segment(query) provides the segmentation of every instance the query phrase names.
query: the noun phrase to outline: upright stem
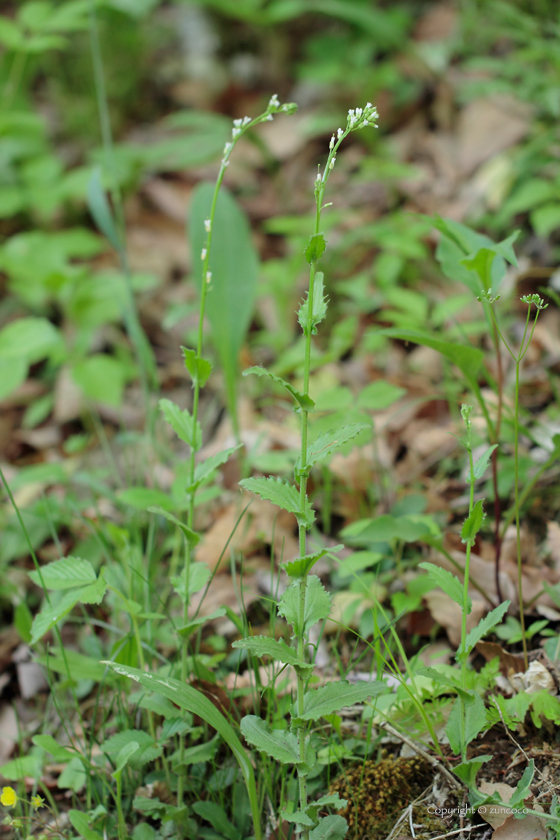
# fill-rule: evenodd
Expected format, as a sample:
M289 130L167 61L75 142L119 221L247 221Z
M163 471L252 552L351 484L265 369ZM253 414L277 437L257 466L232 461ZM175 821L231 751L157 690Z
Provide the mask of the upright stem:
M468 593L470 560L472 544L469 540L466 549L463 594L461 638L461 649L463 656L461 663L461 682L463 690L467 691L467 661L466 650L467 624L468 604L469 598ZM469 432L468 448L469 464L471 480L470 486L469 505L469 517L474 509L474 466L470 436ZM466 761L466 710L463 698L460 696L461 720L461 748L462 762Z
M517 549L518 585L518 591L521 631L522 635L523 652L525 671L528 667L528 655L525 628L525 623L522 588L522 567L520 521L519 488L519 389L520 367L520 362L519 358L516 362L515 396L514 417L514 486L516 535Z

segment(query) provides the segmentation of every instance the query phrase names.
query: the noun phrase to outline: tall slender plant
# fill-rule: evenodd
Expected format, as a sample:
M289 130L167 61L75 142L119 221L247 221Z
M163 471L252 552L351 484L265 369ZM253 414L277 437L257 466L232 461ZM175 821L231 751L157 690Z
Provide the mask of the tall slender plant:
M492 304L498 299L500 295L492 296L492 289L478 298L490 304L490 311L494 329L498 335L515 364L514 415L513 419L514 431L514 513L516 529L517 559L518 580L517 581L521 631L525 668L528 669L528 657L522 587L522 565L520 519L519 459L519 409L520 375L521 364L531 342L540 312L548 306L538 294L522 296L520 300L528 306L524 330L517 353L511 348L500 329ZM531 314L533 304L537 309L531 326Z
M202 280L200 290L199 312L196 349L182 347L185 364L191 378L193 391L192 411L183 410L167 399L160 400L160 407L165 417L181 440L190 447L187 488L188 501L187 524L181 524L186 543L185 563L182 575L174 580L175 589L182 599L184 623L187 627L190 596L200 588L198 570L193 568L193 550L199 539L194 527L194 521L197 489L219 466L227 461L238 446L227 449L197 464L196 455L202 444L202 430L198 419L200 395L212 371L211 362L203 356L204 323L207 297L211 288L212 275L209 269L211 251L213 244L213 227L219 192L234 148L244 134L260 123L273 120L274 115L280 113L292 113L298 108L294 103L280 104L277 95L273 95L265 111L254 119L247 117L234 120L231 138L225 145L212 199L209 216L204 222L205 242L200 255ZM185 682L188 675L188 655L187 644L183 642L181 646L181 680ZM178 801L183 800L184 780L181 773L178 784ZM181 738L179 763L183 762L184 740Z
M295 409L301 416L301 451L295 467L295 484L275 477L248 478L241 481L241 486L295 515L299 530L299 557L282 565L292 581L279 601L278 612L293 629L294 646L265 636L244 638L234 643L235 647L247 649L257 656L268 656L294 668L297 678L297 696L290 710L291 724L289 730L273 729L257 715L247 715L241 722L242 733L250 744L283 764L294 765L297 771L299 791L298 803L286 803L280 817L296 825L296 830L303 833L304 840L317 840L326 836L335 840L346 835L347 821L339 815L320 817L319 812L327 806L345 807L345 800L339 800L338 794L325 796L313 803L308 801L307 778L318 760L309 730L309 723L350 704L358 703L384 689L381 682L353 685L344 680L330 682L317 689L308 689L313 667L308 654L310 644L309 631L314 624L327 618L331 608L331 599L317 576L309 574L316 561L329 552L322 550L307 553L306 536L314 521L315 515L307 494L307 481L314 464L357 435L366 427L358 424L343 426L330 431L309 442L309 415L315 408L309 392L312 337L326 315L328 300L325 293L323 273L316 270L326 247L321 221L326 186L341 143L354 130L376 126L377 110L369 102L363 109L349 110L346 128L340 128L331 138L328 157L323 172L319 171L315 184L315 227L304 253L310 268L307 297L299 309L298 320L305 338L302 391L262 368L252 368L244 372L266 376L286 388L296 403Z

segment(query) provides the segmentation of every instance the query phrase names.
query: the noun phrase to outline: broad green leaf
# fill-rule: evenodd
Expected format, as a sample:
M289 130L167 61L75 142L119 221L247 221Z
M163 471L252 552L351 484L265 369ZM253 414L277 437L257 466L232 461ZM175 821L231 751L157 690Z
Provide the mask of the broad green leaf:
M190 446L193 444L193 419L190 413L187 409L182 410L174 403L167 399L160 399L159 406L166 420L172 427L179 438ZM202 441L202 431L199 423L197 421L196 433L195 450L201 449Z
M0 766L0 776L9 781L16 781L24 779L26 776L37 779L41 776L42 768L42 759L36 755L29 755L16 758Z
M498 443L487 448L481 457L474 463L474 479L477 480L483 477L484 473L489 465L490 459L494 451L498 447ZM466 483L470 484L472 480L470 468L466 479Z
M192 810L199 816L208 821L220 836L232 840L239 840L239 831L229 820L225 811L218 803L207 801L198 801L192 804Z
M484 360L484 353L480 350L471 346L447 342L442 340L438 337L413 330L393 329L384 329L381 334L429 347L435 350L447 358L460 369L469 384L478 388L477 377Z
M286 589L281 598L278 607L278 614L294 627L295 635L300 635L308 631L310 627L319 621L328 617L331 609L331 595L326 591L318 577L311 574L307 579L306 590L304 620L304 628L299 628L299 600L301 583L295 581Z
M192 687L178 680L168 677L164 677L112 662L103 662L119 674L131 678L145 687L157 692L187 711L198 716L217 731L234 754L242 772L249 796L256 840L261 840L261 835L260 823L261 819L260 808L257 796L254 774L251 763L233 728L207 697Z
M304 556L293 561L281 564L281 565L289 576L295 578L300 578L306 575L317 561L326 555L332 553L337 553L343 549L344 545L338 545L330 548L317 551Z
M168 510L174 510L177 506L169 495L155 488L141 487L134 487L121 490L117 493L117 497L120 502L140 510L147 510L151 506Z
M560 228L560 205L556 199L554 202L546 204L532 211L530 215L530 220L533 227L538 236L547 237L554 231Z
M206 741L184 750L182 759L175 755L176 761L172 762L174 770L195 764L212 761L221 744L221 739L216 735L213 739Z
M470 514L464 522L461 532L461 538L463 542L472 546L481 527L485 517L483 506L484 499L477 501Z
M30 364L45 358L53 348L60 344L60 334L56 327L46 318L32 317L26 317L12 321L0 330L0 359L3 368L7 365L5 360L10 360L10 364L14 362L19 366L24 362Z
M285 388L295 400L299 404L300 408L308 412L313 412L315 409L315 403L309 396L302 393L285 380L262 367L258 366L254 366L243 371L243 376L253 375L264 376L270 379Z
M123 770L129 763L131 763L133 758L141 747L137 741L128 741L119 752L116 758L116 766L115 770L111 775L116 779L120 778Z
M358 407L371 410L383 410L396 402L406 394L406 389L396 386L389 382L379 379L364 387L358 396L357 403Z
M533 782L533 778L535 773L535 763L534 759L530 759L528 764L524 771L522 776L507 803L509 808L514 809L523 808L524 801L531 793L531 786Z
M451 748L455 754L459 754L487 725L487 716L484 702L478 694L474 693L469 704L461 697L457 698L452 708L445 731L448 737ZM464 710L465 718L465 744L462 743L461 734L461 716Z
M295 649L289 646L282 640L277 641L272 638L264 636L254 636L234 641L231 647L248 649L254 654L260 657L269 656L275 660L291 666L301 671L306 671L313 670L313 664L302 662L298 657Z
M200 535L189 527L168 511L158 506L149 506L147 509L148 511L162 516L174 524L181 529L188 543L193 546L197 545L200 539Z
M185 365L192 379L193 387L197 382L201 388L205 385L212 371L212 364L207 360L198 356L194 350L182 347Z
M484 618L480 621L478 625L469 632L466 638L466 653L468 654L483 637L498 624L509 607L511 602L507 600L494 609ZM462 654L461 648L456 655L458 659Z
M84 840L103 840L103 836L99 833L90 828L91 821L87 814L81 811L71 809L68 813L69 820L73 827Z
M90 562L78 557L70 556L52 562L41 567L42 580L46 588L50 590L63 590L94 583L97 578L96 574ZM42 587L41 578L38 571L29 571L29 577L37 586Z
M364 702L368 697L378 694L385 689L385 684L379 681L371 682L361 682L354 685L345 680L331 682L317 689L312 689L307 691L304 698L304 711L302 715L297 714L297 706L293 705L291 711L292 717L298 717L304 720L312 720L316 721L323 717L348 706Z
M309 835L309 840L344 840L348 829L347 821L341 815L330 815L321 819L317 827L312 830Z
M104 596L107 588L107 584L104 577L104 571L102 567L97 581L87 586L76 588L66 592L54 607L45 602L41 610L35 617L32 628L32 643L36 644L39 639L59 621L71 611L77 603L92 604L99 604Z
M63 657L59 648L49 647L48 653L43 656L36 656L36 660L48 670L60 674L73 680L92 680L99 682L106 678L113 680L113 676L98 660L80 653L69 648L65 649Z
M476 776L483 764L492 760L493 756L481 755L459 764L453 767L453 772L466 784L469 789L476 789Z
M309 295L307 292L307 299L302 303L298 312L298 322L306 336L309 329L315 335L317 331L316 327L326 316L328 300L325 294L324 285L324 276L322 272L316 272L314 281L312 311L310 316L309 309Z
M349 802L345 799L340 798L339 793L328 794L308 804L306 812L314 821L316 821L319 810L323 810L326 805L340 810L346 807Z
M87 199L88 207L97 227L106 237L117 252L122 251L122 244L113 217L112 211L102 184L102 173L101 169L98 165L92 172L87 191Z
M462 264L477 274L480 280L481 286L481 290L488 291L492 286L492 268L497 255L494 250L486 248L481 248L474 256L461 260Z
M206 584L211 573L210 569L206 563L200 562L190 563L189 569L188 586L188 594L186 591L186 581L184 572L179 576L174 576L170 579L174 589L181 598L184 603L195 593L201 590Z
M314 515L307 497L305 501L305 510L301 511L301 504L300 495L296 487L285 480L268 476L267 478L248 478L239 482L240 486L252 493L258 494L263 499L268 500L280 507L294 514L299 523L309 527L314 520Z
M71 809L68 813L69 820L73 827L84 840L103 840L103 836L99 833L90 828L91 821L87 814L81 811Z
M175 630L184 638L190 636L197 628L204 624L217 618L223 617L226 613L225 607L221 607L207 615L196 618L189 621L185 624L178 626Z
M77 362L71 367L71 374L74 381L82 390L88 398L102 403L118 407L121 405L123 392L126 376L126 370L119 360L106 354L100 353Z
M237 381L239 374L238 357L253 314L259 270L259 260L252 238L251 228L244 212L227 190L221 188L218 196L213 224L212 235L215 246L210 249L208 269L212 272L206 300L206 311L211 327L213 343L218 353L225 379L228 407L232 416L236 414ZM189 227L192 253L198 255L205 246L206 236L204 221L209 218L214 191L214 184L203 183L196 188L191 204ZM201 271L196 271L194 280L201 286Z
M227 449L213 455L196 465L194 476L194 484L186 488L187 492L191 492L206 480L220 466L228 461L232 454L242 447L242 443Z
M25 382L28 373L29 365L25 358L19 357L10 360L9 364L4 363L0 364L0 401L9 395Z
M461 681L460 672L456 671L457 677L447 676L435 668L428 666L417 669L416 673L434 680L438 685L442 685L452 689L467 702L472 702L472 691L461 689Z
M148 762L157 758L161 755L162 749L152 738L148 733L141 730L123 730L108 739L101 744L101 749L113 762L118 764L119 756L126 747L133 742L136 745L134 750L131 754L127 761L133 769L138 769Z
M272 729L268 722L255 715L247 715L241 721L241 731L246 740L253 746L283 764L301 764L299 753L299 747L297 735L289 729L282 730ZM306 764L312 764L313 751L309 743L306 744Z
M83 762L76 756L68 763L61 774L58 779L58 787L61 789L67 789L79 793L85 786L87 778Z
M62 763L67 762L76 757L75 752L67 749L59 744L53 736L46 734L38 735L32 737L32 742L52 755L56 762Z
M431 532L425 523L415 521L407 516L397 517L388 514L384 514L372 519L360 520L342 530L341 535L344 539L351 540L354 545L366 545L377 542L389 542L396 539L406 542L415 542Z
M319 261L326 248L326 242L322 232L311 236L304 252L305 258L309 264L316 263Z
M454 601L462 607L463 605L463 595L464 589L463 585L456 576L447 570L428 562L419 563L419 567L427 571L431 579L438 586ZM472 608L472 603L469 597L467 611L469 614Z
M315 821L305 812L300 810L289 812L284 809L281 813L282 818L288 822L307 827L312 827L315 825Z
M307 466L312 466L318 461L330 455L332 452L341 447L356 437L362 432L367 430L371 427L365 424L351 424L335 430L330 430L320 435L308 446L307 459ZM296 471L301 465L301 460L299 457L296 463Z

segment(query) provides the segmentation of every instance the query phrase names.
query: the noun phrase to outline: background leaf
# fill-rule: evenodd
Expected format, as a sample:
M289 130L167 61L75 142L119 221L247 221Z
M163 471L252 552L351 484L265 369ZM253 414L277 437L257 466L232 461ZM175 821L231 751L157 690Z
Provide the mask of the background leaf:
M208 267L213 274L206 302L206 309L212 332L212 340L219 356L225 379L228 407L235 423L236 410L237 385L239 374L239 353L247 332L253 314L259 268L259 260L252 241L250 228L246 215L229 193L222 188L218 196L212 234L214 241L220 244L211 249ZM191 205L189 221L189 231L192 253L199 256L204 246L206 237L204 222L209 217L214 185L203 183L196 188ZM196 269L194 278L200 289L202 273Z

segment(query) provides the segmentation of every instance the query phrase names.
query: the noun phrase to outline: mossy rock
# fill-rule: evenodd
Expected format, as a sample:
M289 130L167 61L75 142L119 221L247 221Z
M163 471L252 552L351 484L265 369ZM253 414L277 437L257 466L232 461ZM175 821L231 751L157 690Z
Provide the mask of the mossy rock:
M404 808L421 795L433 778L433 769L420 757L398 758L389 757L377 762L370 760L358 764L338 777L329 789L331 793L338 792L340 796L348 800L348 806L339 813L347 820L349 827L347 838L369 836L379 838L386 836L391 830ZM419 804L413 813L414 823L425 825L428 830L445 830L445 824L428 813L425 806Z

